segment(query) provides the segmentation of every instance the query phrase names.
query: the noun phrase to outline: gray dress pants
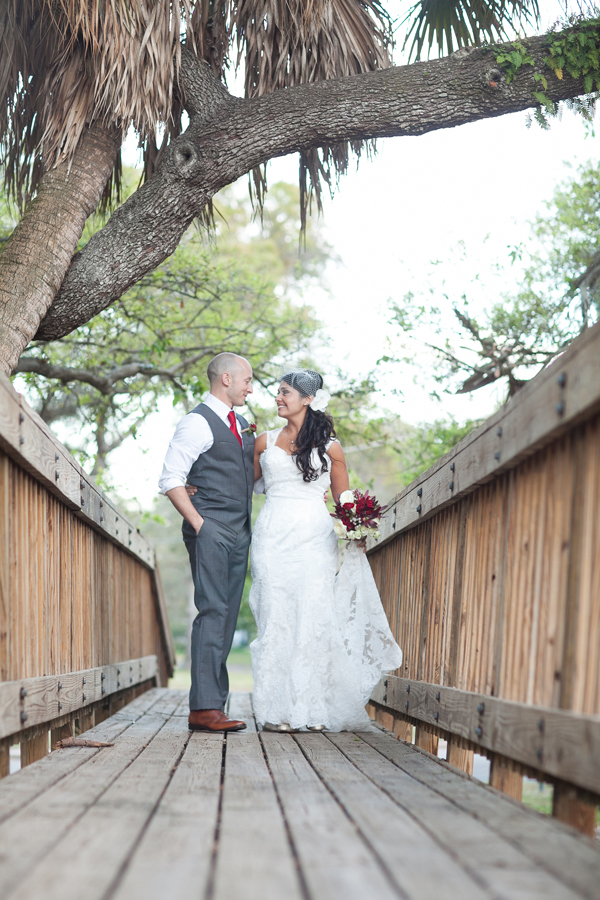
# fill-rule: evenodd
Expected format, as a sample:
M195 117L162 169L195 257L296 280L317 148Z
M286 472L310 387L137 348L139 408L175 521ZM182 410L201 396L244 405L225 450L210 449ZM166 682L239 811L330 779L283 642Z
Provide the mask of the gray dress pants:
M206 517L198 536L185 520L182 529L185 544L189 554L194 585L194 600L198 613L193 623L191 642L191 673L190 710L223 709L228 696L229 684L226 662L232 643L246 576L251 533L249 520L241 532L237 533L216 520Z

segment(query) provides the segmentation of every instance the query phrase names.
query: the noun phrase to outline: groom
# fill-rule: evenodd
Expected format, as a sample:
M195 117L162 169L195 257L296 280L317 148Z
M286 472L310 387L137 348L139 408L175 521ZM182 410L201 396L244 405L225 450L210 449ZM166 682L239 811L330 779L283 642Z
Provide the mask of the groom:
M231 646L245 581L250 541L250 523L254 470L254 439L244 418L234 413L233 407L245 405L247 394L252 393L252 369L247 360L233 353L221 353L210 361L207 371L211 389L205 400L179 422L167 452L159 484L160 492L166 495L183 517L183 537L189 555L194 585L194 600L198 613L192 625L191 653L190 730L233 731L245 728L245 722L228 719L222 710L228 697L229 683L226 662ZM185 487L186 482L194 486L196 491L190 498Z

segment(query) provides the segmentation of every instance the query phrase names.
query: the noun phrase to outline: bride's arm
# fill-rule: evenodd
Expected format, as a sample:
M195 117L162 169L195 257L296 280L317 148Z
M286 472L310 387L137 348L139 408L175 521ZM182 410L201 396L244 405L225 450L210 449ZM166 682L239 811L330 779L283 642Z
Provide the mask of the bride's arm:
M336 502L342 492L349 489L349 479L347 467L343 450L339 442L335 441L331 443L327 452L331 460L331 485L333 497Z
M264 452L266 448L266 443L267 437L266 432L264 432L255 439L254 452L254 478L257 482L262 476L262 472L259 459L262 452Z

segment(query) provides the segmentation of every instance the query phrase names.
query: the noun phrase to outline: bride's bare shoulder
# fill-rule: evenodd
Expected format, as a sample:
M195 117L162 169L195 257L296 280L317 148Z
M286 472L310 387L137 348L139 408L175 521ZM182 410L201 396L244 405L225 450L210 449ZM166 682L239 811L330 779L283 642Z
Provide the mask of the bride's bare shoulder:
M343 450L340 442L336 438L330 442L326 452L329 456L334 460L344 461L345 459Z

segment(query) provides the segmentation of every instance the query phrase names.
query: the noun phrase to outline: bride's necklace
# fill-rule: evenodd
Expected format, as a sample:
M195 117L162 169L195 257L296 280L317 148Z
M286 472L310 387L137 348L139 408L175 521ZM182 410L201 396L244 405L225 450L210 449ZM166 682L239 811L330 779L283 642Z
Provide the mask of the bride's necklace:
M291 447L295 446L296 442L295 439L290 439L286 428L286 437L288 437L288 439L290 446Z

